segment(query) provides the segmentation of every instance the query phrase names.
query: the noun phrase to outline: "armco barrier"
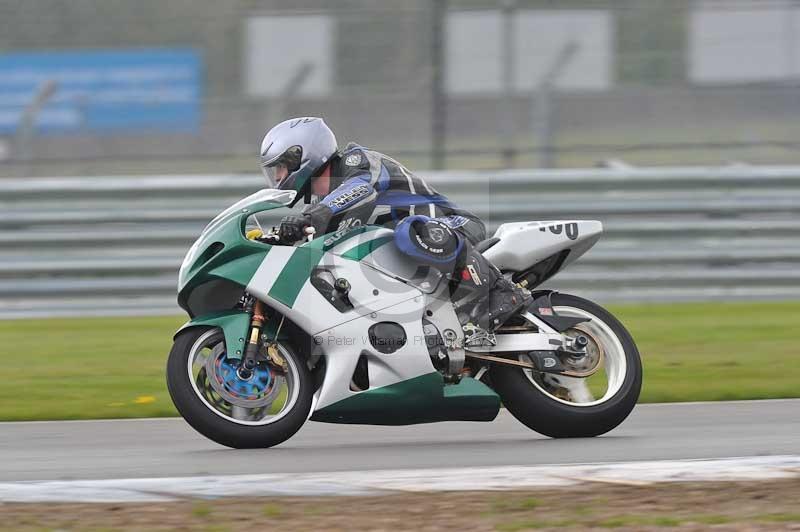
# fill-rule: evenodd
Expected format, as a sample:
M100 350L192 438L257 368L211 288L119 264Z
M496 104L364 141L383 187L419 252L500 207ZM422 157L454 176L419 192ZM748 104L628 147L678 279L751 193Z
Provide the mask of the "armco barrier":
M767 299L800 297L800 167L761 167L740 165L723 167L695 167L511 171L501 172L421 172L441 193L487 220L490 230L507 221L562 219L599 219L605 224L605 236L583 259L553 279L548 285L603 301L641 301L701 299ZM178 311L175 301L176 274L183 255L206 223L224 208L263 185L262 178L253 174L64 178L0 179L0 317L173 313Z

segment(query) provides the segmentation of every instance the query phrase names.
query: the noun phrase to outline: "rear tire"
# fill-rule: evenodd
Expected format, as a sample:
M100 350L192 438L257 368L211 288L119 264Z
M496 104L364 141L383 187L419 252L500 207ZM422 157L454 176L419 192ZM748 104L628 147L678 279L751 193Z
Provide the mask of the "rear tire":
M283 355L292 358L298 379L298 394L296 400L282 417L268 424L258 425L237 423L229 420L212 409L199 395L192 383L187 366L189 359L199 342L223 342L223 336L220 330L202 328L193 328L180 333L174 343L167 362L167 385L172 400L182 417L196 430L210 439L222 445L238 449L251 448L267 448L278 444L286 440L296 433L307 419L311 408L314 388L311 376L305 361L286 345L281 345Z
M491 367L491 379L504 404L514 417L533 430L544 435L555 438L582 437L593 437L606 433L620 424L630 413L638 400L642 381L642 367L639 352L630 334L613 315L595 303L576 296L554 293L551 300L554 307L569 307L592 315L607 326L616 337L624 352L625 374L617 391L610 397L601 401L591 402L583 406L558 400L535 385L522 368L499 364Z

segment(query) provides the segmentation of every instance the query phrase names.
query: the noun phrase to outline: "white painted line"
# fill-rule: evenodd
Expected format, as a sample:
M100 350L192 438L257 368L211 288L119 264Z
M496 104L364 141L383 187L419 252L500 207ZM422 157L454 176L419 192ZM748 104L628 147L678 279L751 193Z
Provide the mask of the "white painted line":
M235 496L312 496L363 495L397 492L504 490L570 486L587 482L639 485L660 482L685 482L763 480L800 477L800 455L751 457L704 460L653 461L615 463L536 466L516 466L437 469L362 471L347 472L274 474L169 478L66 481L0 482L0 502L139 502L172 500L188 498L213 498Z

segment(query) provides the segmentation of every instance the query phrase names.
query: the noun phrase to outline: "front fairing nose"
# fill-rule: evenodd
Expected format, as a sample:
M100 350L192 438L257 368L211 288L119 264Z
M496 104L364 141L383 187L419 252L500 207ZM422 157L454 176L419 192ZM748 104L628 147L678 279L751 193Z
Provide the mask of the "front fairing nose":
M178 287L178 293L183 290L201 270L204 257L210 258L212 252L224 250L229 251L248 242L244 234L247 218L257 213L283 207L292 202L296 194L294 191L263 189L243 199L229 207L214 218L206 227L188 251L183 261L179 272Z

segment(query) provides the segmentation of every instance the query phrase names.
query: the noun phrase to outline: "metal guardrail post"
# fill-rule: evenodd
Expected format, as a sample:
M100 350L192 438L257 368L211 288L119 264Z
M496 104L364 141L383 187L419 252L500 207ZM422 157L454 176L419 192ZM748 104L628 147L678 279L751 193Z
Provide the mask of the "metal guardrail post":
M571 41L561 48L540 80L536 89L534 99L534 119L533 130L537 132L537 160L539 168L552 168L556 166L554 153L552 149L555 143L556 123L556 111L553 96L553 90L557 80L579 49L579 45Z
M445 48L443 43L445 31L445 20L447 5L447 0L432 0L431 29L431 66L432 70L431 85L431 161L433 170L442 170L445 166L447 111L447 100L445 92L443 71L445 71Z
M52 79L43 83L31 101L24 109L21 116L20 121L15 140L15 147L16 157L26 163L26 173L29 171L28 164L33 158L32 143L34 136L36 125L36 121L44 107L56 92L58 87L58 83Z

